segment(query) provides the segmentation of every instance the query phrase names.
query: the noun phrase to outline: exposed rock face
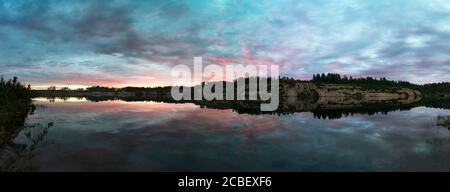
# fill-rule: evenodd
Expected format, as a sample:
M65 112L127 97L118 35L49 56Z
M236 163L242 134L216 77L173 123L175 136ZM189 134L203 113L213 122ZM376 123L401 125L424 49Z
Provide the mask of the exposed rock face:
M364 89L360 87L356 86L347 85L329 84L323 84L319 86L312 83L299 82L290 85L288 84L282 85L280 88L280 97L292 97L315 96L319 99L318 103L328 103L332 102L343 103L353 102L358 103L374 101L387 101L394 100L402 102L409 103L419 101L423 98L422 93L416 90L411 89L407 88L383 90L378 90Z
M315 85L311 83L296 83L292 85L286 84L280 85L280 96L283 97L300 97L302 93L309 92L309 93L316 92L317 94L318 90L318 87Z

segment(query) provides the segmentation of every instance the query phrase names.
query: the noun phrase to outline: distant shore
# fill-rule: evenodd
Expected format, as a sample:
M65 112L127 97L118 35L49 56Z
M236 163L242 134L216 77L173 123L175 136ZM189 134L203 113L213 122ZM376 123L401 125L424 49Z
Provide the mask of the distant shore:
M404 81L394 81L383 78L376 78L370 77L358 78L337 74L330 73L328 74L320 74L314 75L312 80L296 80L292 78L282 77L275 80L279 80L280 97L299 97L303 98L316 99L320 97L346 97L359 98L363 100L392 100L406 98L415 99L427 97L450 98L450 83L447 82L419 85ZM82 89L72 90L68 88L62 88L57 90L53 85L46 90L33 90L33 95L37 97L109 97L113 96L120 97L171 97L171 86L159 87L130 87L118 88L99 86L95 86ZM239 78L232 82L223 82L226 87L230 86L234 87L235 91L239 81L245 82L247 93L249 82L259 77L249 77L247 78ZM213 84L217 82L206 82L193 87L186 87L192 89L201 87L202 89L209 84ZM256 81L266 80L270 81L274 78L261 78Z

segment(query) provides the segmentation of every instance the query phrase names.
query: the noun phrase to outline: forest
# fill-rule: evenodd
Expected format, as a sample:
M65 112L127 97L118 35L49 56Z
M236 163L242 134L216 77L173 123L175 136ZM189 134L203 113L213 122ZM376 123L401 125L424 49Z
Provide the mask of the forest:
M308 83L313 83L319 86L323 84L339 84L357 86L362 89L381 90L390 90L402 88L409 88L417 90L421 92L426 96L431 97L450 97L450 82L446 82L427 84L419 85L421 84L414 84L407 81L401 81L389 80L384 77L379 78L371 77L355 77L333 73L314 74L311 80L299 80L289 77L279 77L280 87L284 85L292 85L299 82ZM50 86L47 90L38 92L42 95L46 95L50 92L53 92L53 95L73 95L77 93L90 92L137 92L135 93L144 92L152 92L163 93L170 92L171 86L159 87L130 87L118 88L99 86L92 86L85 89L70 90L69 88L65 87L57 90L54 86ZM235 87L238 80L244 80L246 84L252 81L257 81L255 77L248 77L246 78L241 78L234 80ZM273 78L268 78L269 82ZM202 83L203 87L206 83Z

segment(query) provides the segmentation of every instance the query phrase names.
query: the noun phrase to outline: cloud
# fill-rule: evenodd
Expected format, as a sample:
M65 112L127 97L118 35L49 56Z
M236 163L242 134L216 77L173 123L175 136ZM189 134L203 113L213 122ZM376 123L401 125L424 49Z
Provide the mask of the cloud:
M112 77L121 78L116 83L156 83L155 78L160 78L162 83L171 83L167 77L171 67L178 64L192 65L194 56L203 56L205 64L213 63L225 65L234 63L247 64L257 64L270 63L280 65L282 75L309 79L313 73L336 72L357 76L368 75L385 76L391 79L404 79L419 83L450 80L445 72L449 71L450 32L447 22L450 18L446 1L405 0L393 1L384 0L373 2L359 0L331 1L316 1L308 0L298 1L284 0L280 2L263 1L258 3L250 1L153 1L58 1L54 0L40 1L17 1L1 0L0 5L0 74L20 76L32 83L70 82L75 80L74 76L92 80Z

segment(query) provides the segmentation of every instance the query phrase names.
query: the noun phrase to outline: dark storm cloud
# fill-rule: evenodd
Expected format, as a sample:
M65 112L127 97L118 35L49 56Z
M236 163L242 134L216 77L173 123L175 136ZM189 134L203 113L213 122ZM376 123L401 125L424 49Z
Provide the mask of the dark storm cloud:
M51 6L46 4L23 4L16 8L20 15L15 17L8 15L1 17L0 23L16 27L25 31L44 41L50 40L62 43L69 42L88 45L86 47L91 47L93 52L97 53L113 55L118 54L129 57L137 57L151 60L157 54L156 61L159 56L178 56L182 57L186 55L185 50L187 48L177 47L181 44L186 44L196 46L203 46L207 43L202 39L197 37L189 37L182 40L176 38L169 35L157 32L143 33L135 29L134 24L136 18L132 16L134 12L134 8L130 6L117 4L113 2L91 3L79 10L75 10L68 14L62 14L53 10ZM168 19L174 19L180 17L183 13L187 9L185 5L178 3L168 3L161 6L158 12ZM55 23L60 25L51 25Z
M49 9L49 5L44 3L37 3L30 2L26 3L19 4L15 7L15 11L19 12L19 14L12 14L4 4L0 7L0 25L10 25L27 30L41 32L46 32L51 31L50 27L44 22L51 18L48 14Z
M85 40L92 45L97 53L108 54L114 54L119 53L128 56L138 56L145 52L145 46L147 42L144 39L133 27L133 23L134 21L130 15L133 10L126 7L120 7L108 4L109 5L101 4L96 4L86 9L80 18L69 22L69 24L74 31L72 34L79 37L79 41Z

